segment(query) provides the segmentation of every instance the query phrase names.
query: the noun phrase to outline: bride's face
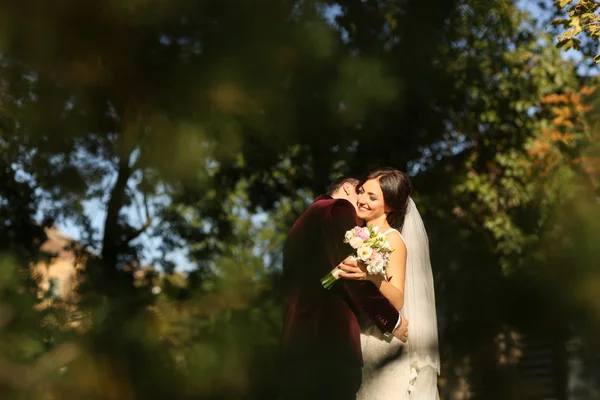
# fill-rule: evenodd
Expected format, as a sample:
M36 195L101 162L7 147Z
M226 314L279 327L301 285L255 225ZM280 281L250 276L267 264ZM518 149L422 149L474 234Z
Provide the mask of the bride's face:
M375 220L382 217L385 213L386 207L382 191L379 183L377 179L372 179L365 182L362 186L357 189L358 197L358 202L357 204L358 208L357 213L358 217L366 221L367 222Z

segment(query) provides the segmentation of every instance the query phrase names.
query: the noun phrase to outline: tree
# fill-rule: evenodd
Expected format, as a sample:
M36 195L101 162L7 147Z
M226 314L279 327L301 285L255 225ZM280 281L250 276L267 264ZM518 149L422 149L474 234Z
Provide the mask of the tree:
M33 263L48 261L52 255L44 253L40 248L47 238L43 227L36 223L35 215L39 199L34 190L16 170L15 166L21 161L15 149L19 146L2 135L0 141L0 221L0 298L3 305L0 309L0 367L3 372L0 382L0 394L8 398L17 394L29 383L29 377L22 377L21 382L17 371L34 372L26 367L37 360L39 356L52 348L43 319L45 314L39 310L40 300L36 273L29 267ZM0 114L0 133L4 133L5 118ZM48 373L45 367L37 365L40 373ZM52 359L47 359L47 365L52 364Z
M557 47L566 50L572 49L579 50L583 50L584 54L591 55L593 51L593 44L598 42L600 38L600 19L598 13L599 4L594 0L558 0L554 2L559 12L566 12L568 16L557 17L553 22L553 26L561 26L566 30L558 36L558 40ZM582 47L582 41L577 36L583 32L590 41L586 41ZM596 63L600 62L600 55L594 55L593 61Z
M552 316L545 312L529 321L557 286L559 271L553 267L550 281L537 282L535 277L554 253L547 249L552 238L572 228L554 229L561 203L570 199L555 189L550 197L539 194L542 188L562 188L564 181L596 174L572 163L595 154L589 145L593 129L576 97L582 86L573 64L564 62L548 40L513 2L468 0L439 2L436 8L425 2L387 1L240 1L234 7L215 1L128 2L91 5L68 0L58 9L36 0L19 3L2 2L0 13L7 22L0 38L3 140L11 146L9 163L42 202L39 213L48 220L73 219L85 233L81 250L88 260L81 291L81 306L88 310L91 330L76 340L85 352L54 387L57 396L120 396L271 395L278 301L278 249L290 225L310 200L337 174L362 172L376 165L391 165L410 171L415 180L415 197L430 232L443 329L442 338L448 394L459 390L465 379L486 396L498 387L497 398L509 398L519 387L512 369L499 363L495 339L515 327L543 332ZM156 270L140 281L135 276L146 236L162 239ZM174 249L183 249L197 267L184 281L167 255ZM106 206L104 226L95 232L81 202L93 200ZM243 349L240 325L260 334ZM469 375L457 373L469 360L479 367ZM255 368L257 357L268 354L261 371ZM228 361L219 366L210 360L216 353ZM217 375L230 366L235 373L221 379ZM338 10L333 24L324 16L333 9ZM127 210L139 208L140 220L131 218ZM583 302L563 304L578 311ZM500 297L513 299L501 304L491 304ZM521 303L530 307L512 315ZM11 198L11 213L20 199ZM568 248L566 239L553 248ZM151 290L159 284L162 291L158 296ZM198 383L199 370L208 381ZM97 371L98 384L88 378Z

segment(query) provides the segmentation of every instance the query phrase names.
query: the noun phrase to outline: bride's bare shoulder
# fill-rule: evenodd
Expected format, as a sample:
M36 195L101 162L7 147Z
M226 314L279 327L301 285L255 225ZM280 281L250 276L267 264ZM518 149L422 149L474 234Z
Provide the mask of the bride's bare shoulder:
M392 248L393 250L394 248L394 253L406 253L406 246L404 240L402 236L398 231L394 230L386 234L386 237Z

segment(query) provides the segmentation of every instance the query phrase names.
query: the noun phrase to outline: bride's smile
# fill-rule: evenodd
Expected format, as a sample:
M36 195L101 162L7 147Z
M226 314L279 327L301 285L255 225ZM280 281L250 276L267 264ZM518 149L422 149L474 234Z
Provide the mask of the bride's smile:
M379 183L376 179L366 181L357 191L358 196L357 203L358 208L357 213L358 217L366 221L370 224L376 225L383 229L387 225L386 220L386 210L383 193Z

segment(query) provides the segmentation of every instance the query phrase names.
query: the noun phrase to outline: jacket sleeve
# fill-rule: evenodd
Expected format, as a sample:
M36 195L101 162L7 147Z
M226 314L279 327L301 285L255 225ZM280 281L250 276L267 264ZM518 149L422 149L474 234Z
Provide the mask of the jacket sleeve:
M396 326L399 318L399 313L371 282L365 282L341 280L336 284L341 284L354 306L366 313L383 332L392 332ZM351 203L345 200L339 200L334 202L329 211L325 223L326 231L327 251L332 270L352 253L353 249L349 245L344 243L344 236L346 231L352 229L357 223L355 210Z

